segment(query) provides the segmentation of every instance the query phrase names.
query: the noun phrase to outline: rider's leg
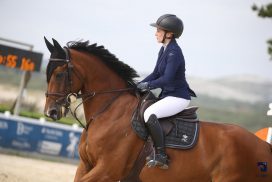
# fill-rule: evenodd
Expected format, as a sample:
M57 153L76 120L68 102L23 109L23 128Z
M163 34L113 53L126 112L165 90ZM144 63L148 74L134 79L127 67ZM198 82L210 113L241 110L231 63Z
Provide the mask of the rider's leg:
M152 114L146 123L148 129L154 144L155 150L155 155L154 159L153 159L146 164L149 166L153 166L157 165L160 166L164 166L165 169L168 168L168 157L165 153L164 136L162 129L156 115Z
M172 116L180 112L185 109L189 105L190 101L185 99L171 96L169 96L160 100L148 107L144 113L144 119L146 123L152 114L154 114L158 117L156 118L162 118Z
M159 122L158 119L159 118L167 117L171 116L180 112L188 106L190 102L190 100L186 100L181 98L171 97L167 97L157 102L152 105L145 111L144 116L146 123L155 147L155 158L151 160L147 163L147 165L152 166L157 165L162 167L160 168L167 169L168 167L168 158L165 152L164 139L164 135Z

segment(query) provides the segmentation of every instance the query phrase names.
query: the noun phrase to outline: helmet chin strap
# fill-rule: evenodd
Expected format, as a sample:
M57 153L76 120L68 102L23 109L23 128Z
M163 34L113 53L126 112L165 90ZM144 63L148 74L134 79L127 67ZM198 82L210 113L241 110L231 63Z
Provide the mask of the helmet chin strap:
M162 42L164 45L166 37L166 33L165 31Z

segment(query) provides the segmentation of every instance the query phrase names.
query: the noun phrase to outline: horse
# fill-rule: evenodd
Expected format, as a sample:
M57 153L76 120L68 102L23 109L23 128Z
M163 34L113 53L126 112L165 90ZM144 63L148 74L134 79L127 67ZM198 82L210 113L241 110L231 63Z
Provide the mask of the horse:
M80 140L78 148L80 159L74 180L76 182L109 182L124 181L131 171L146 142L137 136L131 127L130 120L139 102L135 89L137 73L133 68L124 63L102 46L95 44L90 45L88 41L68 42L67 47L63 47L53 38L53 45L45 38L46 45L51 54L47 68L47 87L45 109L45 115L55 120L65 116L73 97L82 98L82 102L86 121ZM248 131L236 125L226 124L220 124L215 122L199 121L199 139L192 149L182 150L167 148L166 152L170 159L169 168L165 170L155 167L144 166L140 169L139 179L143 182L163 182L167 181L178 182L272 182L272 149L271 145L261 140ZM126 180L133 182L138 180Z

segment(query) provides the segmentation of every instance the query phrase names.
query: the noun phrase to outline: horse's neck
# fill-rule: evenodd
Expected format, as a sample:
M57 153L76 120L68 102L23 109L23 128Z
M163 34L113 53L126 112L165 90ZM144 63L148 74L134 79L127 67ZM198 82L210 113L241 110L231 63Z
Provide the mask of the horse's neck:
M83 69L87 70L89 70L85 72L85 77L82 89L81 91L83 95L91 93L96 93L94 94L96 95L91 98L86 100L83 105L85 114L86 122L89 122L90 118L91 118L96 115L100 113L98 112L103 112L104 107L107 107L110 103L115 101L115 96L117 100L117 98L118 94L122 94L118 92L110 92L111 90L122 89L127 87L127 85L124 80L120 78L117 74L110 69L101 62L97 60L93 60L83 66L82 65ZM101 92L106 92L104 91L109 91L109 93L103 93Z
M96 149L96 152L92 153L94 161L99 159L97 155L106 155L104 152L112 154L114 156L122 156L123 161L122 164L123 172L126 173L131 169L144 143L132 131L130 122L133 111L136 109L138 103L138 99L133 95L127 92L112 92L114 93L98 94L88 100L83 105L84 107L85 117L89 127L88 130L88 136L91 140L87 139L90 146L104 146ZM83 94L95 91L95 92L126 88L126 83L115 73L104 65L98 63L95 65L88 64L89 68L83 68L88 70L82 91ZM104 107L112 100L112 103L103 111ZM90 121L93 116L95 116L94 120ZM113 147L117 149L112 149Z

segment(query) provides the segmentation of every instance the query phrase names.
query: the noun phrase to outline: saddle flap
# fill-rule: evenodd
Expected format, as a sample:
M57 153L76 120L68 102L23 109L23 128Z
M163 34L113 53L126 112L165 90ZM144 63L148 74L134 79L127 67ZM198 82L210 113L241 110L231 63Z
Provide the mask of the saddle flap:
M149 92L144 93L144 95L142 96L138 106L139 107L138 110L138 117L139 115L140 120L144 121L144 111L151 105L156 102L157 98L156 97L153 93L149 91Z
M161 127L165 135L168 135L170 133L173 128L174 124L171 122L160 122Z

